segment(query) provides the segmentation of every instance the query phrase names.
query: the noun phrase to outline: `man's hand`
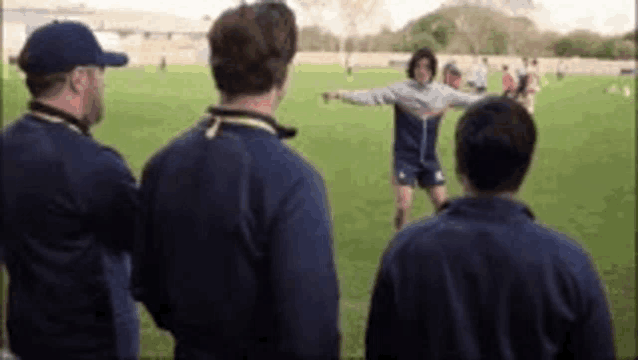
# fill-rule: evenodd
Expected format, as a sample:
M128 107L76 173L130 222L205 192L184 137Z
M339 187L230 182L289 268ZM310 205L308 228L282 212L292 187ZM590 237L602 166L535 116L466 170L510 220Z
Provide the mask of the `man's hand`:
M322 94L323 100L324 98L325 103L327 103L331 100L340 98L340 92L338 91L336 92L325 92Z

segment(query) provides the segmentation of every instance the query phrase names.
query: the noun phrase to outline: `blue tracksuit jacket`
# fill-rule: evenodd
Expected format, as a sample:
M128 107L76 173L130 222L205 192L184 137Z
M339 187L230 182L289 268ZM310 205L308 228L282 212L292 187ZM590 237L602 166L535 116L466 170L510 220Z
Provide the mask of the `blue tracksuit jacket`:
M591 260L582 247L566 236L537 223L529 209L520 203L500 198L461 198L450 202L439 215L413 224L397 234L383 257L373 293L366 336L366 359L399 359L462 360L479 359L502 360L559 360L563 359L606 360L615 359L611 316L603 285Z
M218 123L205 119L156 154L146 165L141 185L143 213L139 241L134 257L134 280L136 297L146 305L158 325L170 331L176 339L175 359L336 359L339 355L338 303L339 291L333 256L331 218L323 179L313 167L280 139L285 131L270 118L248 113L222 112L224 123Z

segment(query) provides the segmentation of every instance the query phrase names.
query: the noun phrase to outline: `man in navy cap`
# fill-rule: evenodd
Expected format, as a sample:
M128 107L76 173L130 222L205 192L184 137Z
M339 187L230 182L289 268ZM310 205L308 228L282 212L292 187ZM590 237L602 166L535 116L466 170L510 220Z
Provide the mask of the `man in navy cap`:
M102 120L104 105L104 72L106 67L127 65L128 59L125 54L104 52L89 28L78 22L55 22L37 29L28 38L19 56L19 65L26 75L26 84L32 96L28 112L3 131L0 137L2 153L2 203L0 240L10 278L8 319L10 349L23 360L62 359L66 360L135 359L138 351L139 331L135 304L129 290L130 260L138 204L136 183L126 163L116 151L102 145L92 138L90 128Z
M589 255L578 242L537 222L530 209L516 198L532 161L537 138L535 122L522 105L507 97L492 97L473 105L460 119L456 128L456 172L465 192L464 196L446 203L440 214L407 227L395 236L382 258L373 292L366 336L366 359L463 359L518 360L560 359L615 360L612 320L603 284Z
M298 359L326 360L339 359L340 337L338 322L339 290L333 254L332 220L324 181L313 165L283 141L296 135L296 130L281 125L273 116L285 95L297 46L298 33L294 13L283 3L261 3L227 10L216 20L208 35L212 73L221 96L221 105L209 107L201 121L153 156L144 169L140 190L142 210L139 244L134 252L133 271L134 294L147 308L159 326L171 332L176 341L175 360L218 359Z

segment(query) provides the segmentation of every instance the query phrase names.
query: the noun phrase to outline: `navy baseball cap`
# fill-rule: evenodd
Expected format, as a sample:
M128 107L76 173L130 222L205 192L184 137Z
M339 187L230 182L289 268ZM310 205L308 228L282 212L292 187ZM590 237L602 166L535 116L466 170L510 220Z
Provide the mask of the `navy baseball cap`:
M62 22L56 21L36 29L27 40L20 56L23 60L20 67L25 73L42 74L42 75L70 71L76 66L122 67L128 63L128 57L125 53L104 52L92 31L85 25L79 22L66 21Z

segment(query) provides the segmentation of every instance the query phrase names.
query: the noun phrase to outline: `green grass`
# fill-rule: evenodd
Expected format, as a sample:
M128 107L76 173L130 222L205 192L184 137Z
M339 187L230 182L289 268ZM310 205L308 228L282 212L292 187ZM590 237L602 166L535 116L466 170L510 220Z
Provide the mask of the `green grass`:
M569 234L583 243L591 251L607 287L613 310L619 357L635 356L636 313L635 308L634 222L635 216L635 107L628 99L618 95L602 94L603 87L614 81L614 77L568 77L558 84L550 75L551 86L543 89L537 98L536 117L539 134L536 158L521 195L541 221ZM325 105L318 95L324 91L344 88L361 89L386 85L404 78L404 71L389 69L368 69L357 71L353 82L347 82L339 66L297 66L288 96L278 112L279 121L300 127L300 135L290 142L318 167L326 179L334 218L335 248L342 297L341 304L342 352L344 356L357 357L364 354L363 343L371 287L380 256L392 234L393 195L390 185L390 158L392 135L392 111L390 107L357 107L335 102ZM107 74L107 109L105 121L95 132L97 138L120 149L137 176L149 157L169 140L195 123L207 105L218 100L207 68L172 66L168 73L148 74L142 69L109 70ZM451 195L460 195L460 187L453 175L453 131L460 112L454 111L447 116L442 125L438 147L442 165L447 171ZM142 356L171 356L173 343L171 337L157 330L149 316L142 310ZM13 119L26 109L27 93L21 80L13 74L13 79L3 81L3 113L5 121ZM428 215L433 211L424 194L420 192L415 200L414 214ZM490 91L500 92L500 77L496 74L490 78Z

